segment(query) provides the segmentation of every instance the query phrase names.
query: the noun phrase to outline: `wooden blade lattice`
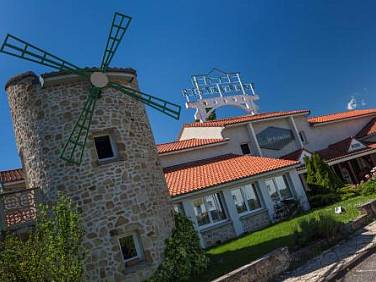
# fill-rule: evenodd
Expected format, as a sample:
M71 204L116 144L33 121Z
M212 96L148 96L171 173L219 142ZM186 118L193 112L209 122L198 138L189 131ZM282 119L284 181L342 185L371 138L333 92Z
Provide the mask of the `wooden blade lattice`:
M181 106L178 105L148 94L142 92L120 84L113 82L109 82L109 86L123 93L128 95L141 102L167 115L176 119L179 119L181 110Z
M8 34L0 48L0 52L26 60L34 62L42 65L47 66L60 71L68 71L76 73L83 76L88 77L86 73L76 66L56 56L33 45L12 35Z
M92 120L96 102L101 91L97 88L92 88L85 102L84 106L76 123L60 155L61 159L65 160L71 163L77 164L81 164L82 159L85 146L88 134Z
M131 17L121 14L116 12L114 15L110 31L102 60L101 67L102 72L106 71L119 45L120 44L131 21Z

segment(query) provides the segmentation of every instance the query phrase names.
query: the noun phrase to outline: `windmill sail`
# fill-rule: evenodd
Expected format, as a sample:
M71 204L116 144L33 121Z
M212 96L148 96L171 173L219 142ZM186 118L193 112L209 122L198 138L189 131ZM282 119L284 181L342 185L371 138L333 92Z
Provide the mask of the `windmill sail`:
M110 82L109 85L113 88L123 93L128 95L137 100L167 115L176 119L179 119L181 110L181 106L178 105L159 98L142 92L120 84L114 82Z
M178 105L142 92L114 82L110 82L106 73L113 58L128 28L132 18L119 13L115 13L113 18L100 69L96 71L91 71L88 69L80 68L75 65L12 35L8 34L0 47L0 52L6 54L49 67L59 71L64 71L74 73L91 82L92 87L81 112L78 120L75 124L71 133L61 152L60 157L69 162L77 164L81 163L86 142L90 128L97 99L98 99L102 88L110 87L123 93L175 119L179 119L181 107Z
M12 35L8 34L5 39L0 49L0 52L13 56L26 60L34 62L42 65L47 66L60 71L69 71L74 72L87 77L84 72L80 70L80 68L56 56L33 45Z
M115 53L124 36L127 29L131 21L131 17L119 13L115 13L113 19L110 31L102 60L101 67L102 72L105 72L110 64Z
M87 98L85 102L84 106L76 123L67 141L62 150L60 157L65 160L72 163L79 164L81 163L86 142L92 120L96 102L100 93L100 89L95 88L91 88L90 93Z

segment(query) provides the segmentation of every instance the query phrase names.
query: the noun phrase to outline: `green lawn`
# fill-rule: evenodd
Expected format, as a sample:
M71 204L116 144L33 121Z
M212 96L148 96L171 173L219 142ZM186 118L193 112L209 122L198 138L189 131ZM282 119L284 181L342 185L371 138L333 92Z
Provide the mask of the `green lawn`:
M197 281L209 281L231 271L260 257L276 248L285 246L292 247L294 244L292 237L293 228L301 218L314 216L318 212L331 214L342 222L346 223L357 217L360 213L357 209L358 206L372 199L376 199L376 195L360 196L349 199L324 208L312 210L306 213L287 221L281 222L264 229L241 237L229 242L208 250L207 252L211 262L209 268ZM334 213L334 206L343 206L346 212L338 215Z

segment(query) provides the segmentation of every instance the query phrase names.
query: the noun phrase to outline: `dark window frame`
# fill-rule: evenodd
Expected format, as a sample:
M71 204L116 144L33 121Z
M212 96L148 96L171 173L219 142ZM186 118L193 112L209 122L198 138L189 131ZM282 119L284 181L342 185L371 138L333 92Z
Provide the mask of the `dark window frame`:
M127 234L129 235L122 236L118 238L118 241L123 260L126 266L132 266L142 261L143 259L143 250L140 239L137 234ZM132 256L127 258L125 254L124 255L124 250L125 246L122 245L122 239L129 238L129 236L132 240L134 250L133 250L135 254Z
M251 153L251 151L248 143L244 143L240 144L240 147L243 155L250 155ZM246 148L245 150L243 149Z
M109 134L103 134L101 135L95 135L93 139L94 139L94 145L98 161L104 161L114 159L117 157L117 153L116 148L111 135ZM97 141L100 139L101 139L105 138L109 140L106 140L106 141L110 147L110 149L109 147L111 153L109 156L108 153L106 156L106 152L102 153L100 151L100 145ZM101 142L105 142L103 139Z

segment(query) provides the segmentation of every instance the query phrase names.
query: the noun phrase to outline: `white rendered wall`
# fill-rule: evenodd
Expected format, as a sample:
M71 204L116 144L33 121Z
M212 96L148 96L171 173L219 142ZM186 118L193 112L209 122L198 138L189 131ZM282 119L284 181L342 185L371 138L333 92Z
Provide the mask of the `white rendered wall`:
M223 128L224 127L185 127L184 129L183 127L181 134L178 138L178 140L185 140L195 138L201 139L212 138L223 138L221 133Z
M159 155L160 162L163 168L172 166L184 163L210 158L231 153L237 153L233 151L230 143L224 143L214 146L204 147L198 148L194 150L178 152L177 153L164 155L165 154Z
M293 131L294 131L294 129L289 121L287 116L287 118L276 119L274 120L256 122L252 123L254 128L255 132L256 135L264 130L269 127L276 127L281 128L288 129L292 131L293 137L294 139L280 150L273 150L261 148L263 156L265 157L269 157L278 158L285 155L295 151L300 148L299 142L295 139Z
M246 143L248 144L252 155L258 155L255 146L256 145L252 142L250 133L246 123L245 125L233 127L228 127L223 130L223 136L230 139L230 146L232 151L236 154L242 155L242 153L240 145Z
M329 145L355 135L373 118L371 117L364 117L350 120L346 120L341 122L331 123L324 125L314 127L310 125L304 117L295 117L294 119L297 127L299 131L303 130L307 138L308 142L305 146L309 151L315 151L326 148Z

